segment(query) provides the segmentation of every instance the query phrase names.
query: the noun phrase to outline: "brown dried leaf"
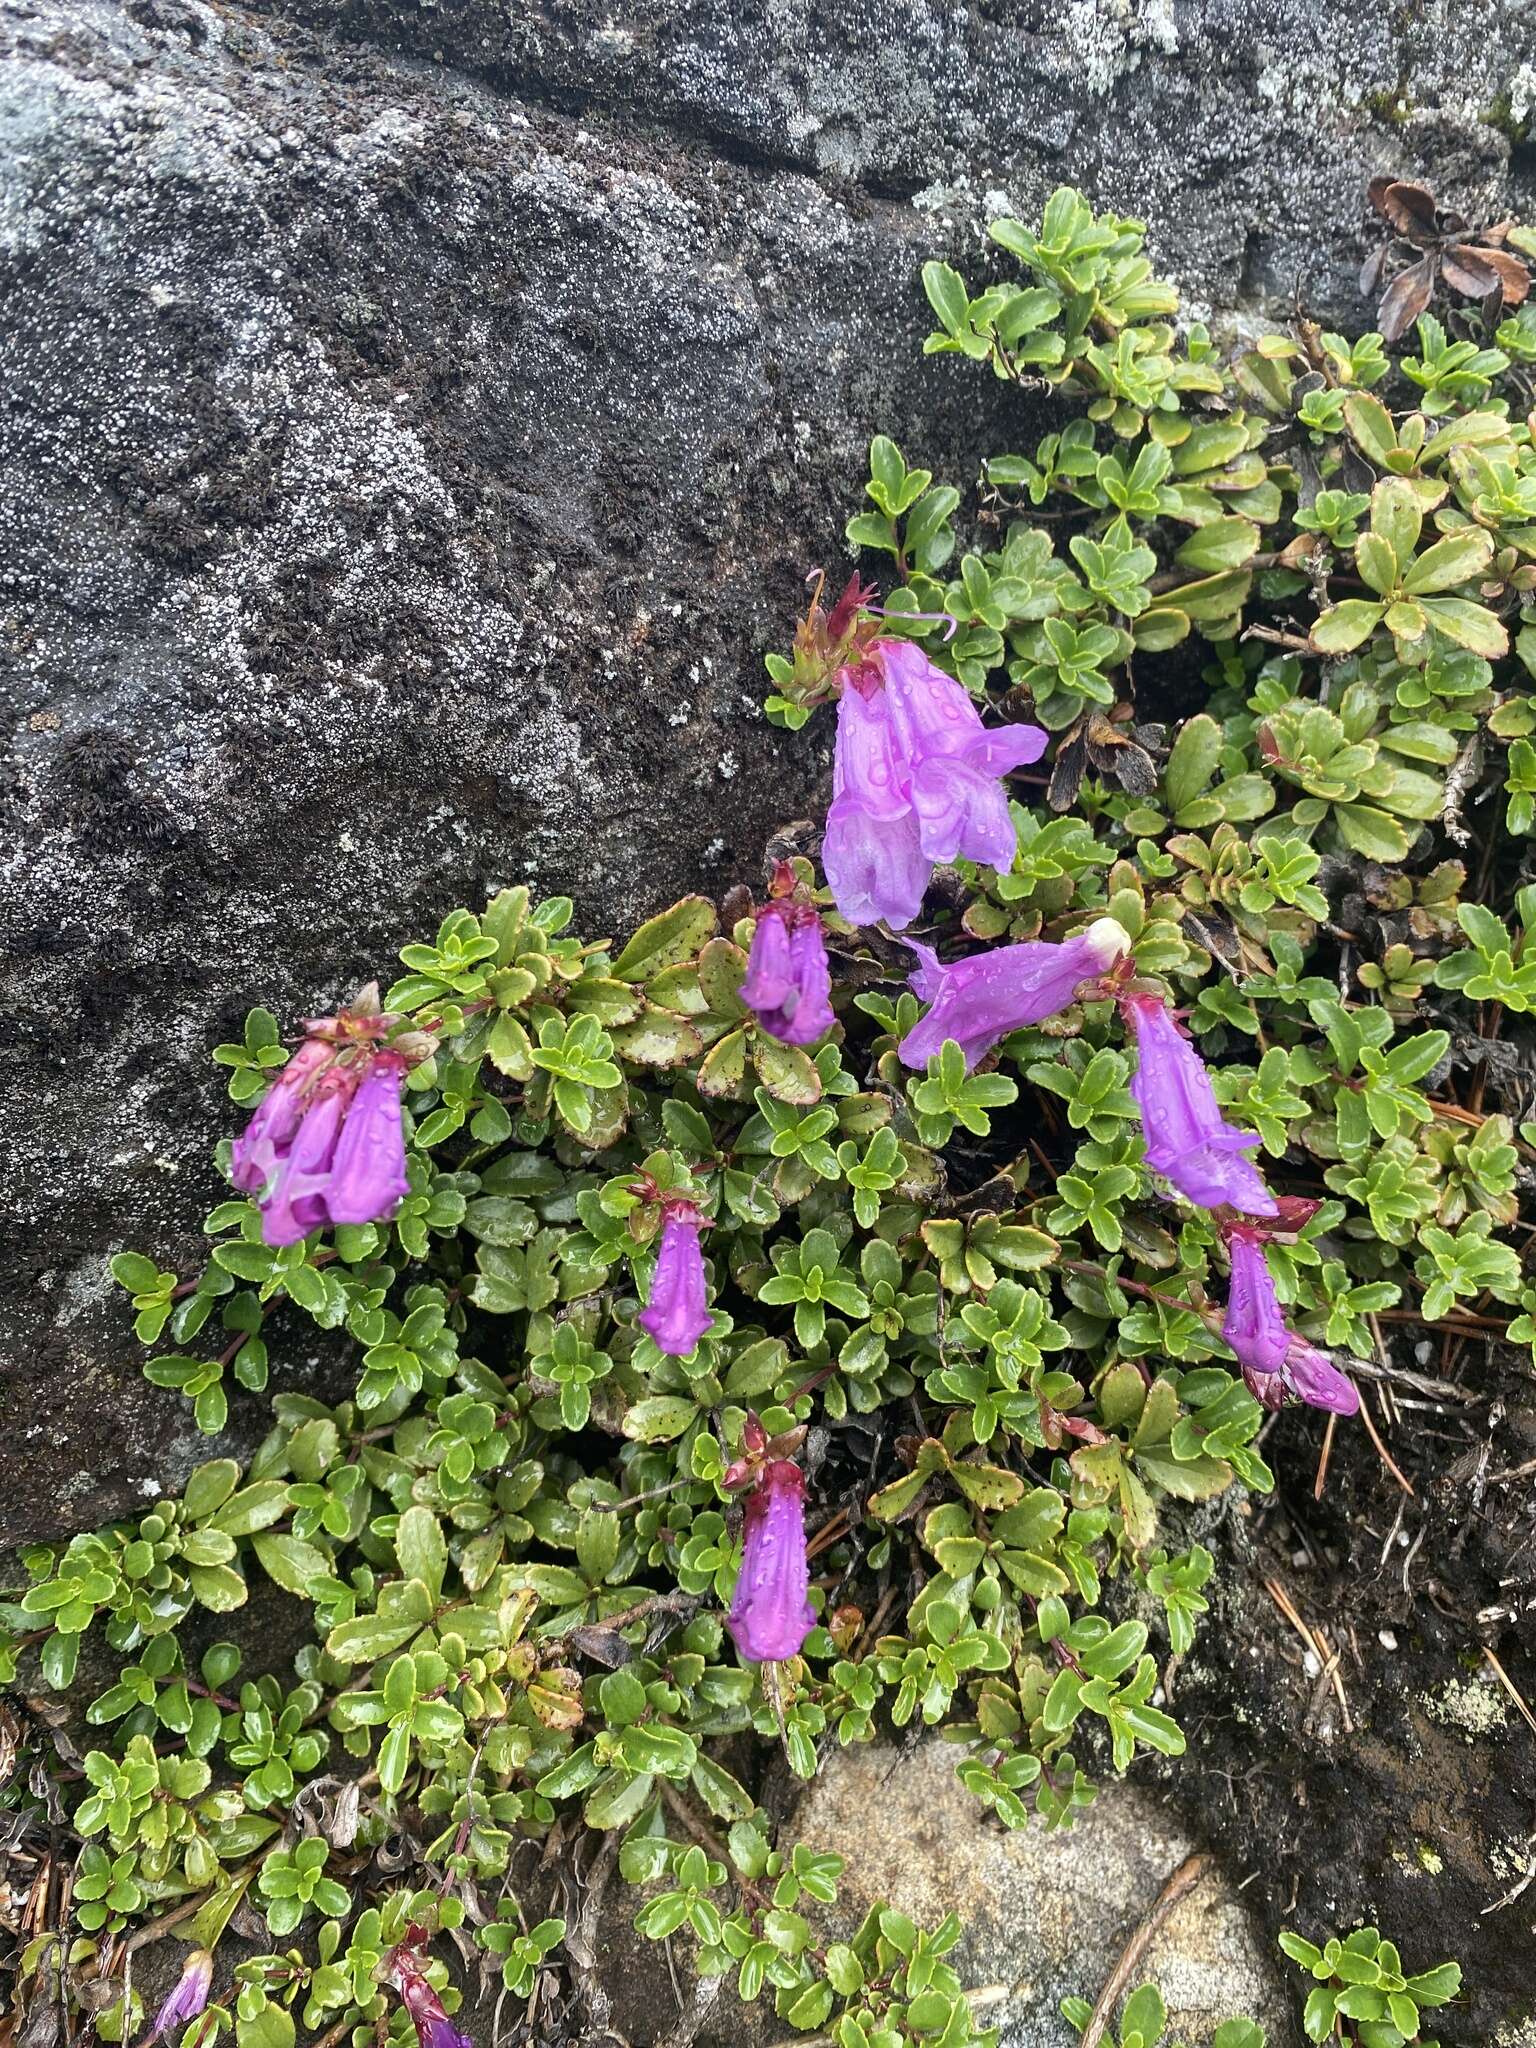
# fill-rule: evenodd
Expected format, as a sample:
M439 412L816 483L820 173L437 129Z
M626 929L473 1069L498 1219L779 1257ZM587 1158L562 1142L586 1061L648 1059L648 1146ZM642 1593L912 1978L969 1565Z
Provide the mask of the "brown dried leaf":
M610 1670L615 1670L632 1661L637 1653L618 1631L595 1625L584 1625L571 1630L566 1639L572 1649Z
M1399 274L1385 293L1378 308L1377 323L1384 340L1390 345L1397 342L1427 307L1431 296L1434 274L1433 260L1425 257Z
M1440 259L1441 274L1451 287L1469 297L1483 299L1501 287L1501 277L1490 261L1485 260L1482 252L1464 245L1451 245L1442 251Z
M1092 717L1089 722L1086 743L1088 757L1099 772L1118 781L1122 788L1134 795L1149 796L1155 792L1157 785L1157 769L1151 757L1130 735L1102 717Z
M1247 968L1238 934L1228 921L1217 912L1199 916L1192 910L1184 910L1182 921L1195 941L1231 976L1246 973Z
M1375 211L1385 217L1383 202L1388 191L1396 181L1390 175L1378 175L1369 181L1367 192L1368 201Z
M1080 721L1059 744L1047 793L1047 802L1052 811L1063 812L1071 808L1076 801L1088 764L1087 740L1084 722Z
M1479 245L1476 254L1497 273L1501 285L1504 305L1512 307L1522 304L1530 292L1532 276L1527 265L1518 257L1506 250Z
M1422 242L1433 239L1438 235L1440 226L1437 207L1432 193L1424 186L1403 181L1383 183L1373 179L1370 194L1372 204L1397 232L1410 239Z
M1366 261L1361 270L1359 278L1359 288L1362 295L1368 298L1374 297L1381 287L1386 267L1393 245L1389 242L1383 242Z

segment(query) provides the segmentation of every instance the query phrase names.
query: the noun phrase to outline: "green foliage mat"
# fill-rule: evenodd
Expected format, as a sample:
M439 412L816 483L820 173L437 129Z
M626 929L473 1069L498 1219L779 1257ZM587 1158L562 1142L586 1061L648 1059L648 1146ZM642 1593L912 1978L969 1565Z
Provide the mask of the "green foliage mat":
M243 1900L265 1915L274 1951L243 1961L218 2013L244 2048L287 2048L298 2030L410 2032L374 1973L409 1926L468 1928L516 1998L559 1961L560 1921L527 1924L508 1874L513 1845L569 1814L617 1836L645 1935L691 1934L697 1964L845 2048L963 2047L976 2029L948 1955L959 1933L878 1910L850 1940L828 1938L840 1860L824 1846L777 1841L741 1762L751 1733L807 1778L828 1746L943 1722L964 1784L1007 1826L1067 1824L1093 1796L1086 1772L1185 1747L1158 1695L1160 1660L1193 1642L1213 1557L1179 1535L1181 1505L1268 1483L1256 1404L1217 1335L1224 1284L1214 1224L1152 1185L1127 1084L1132 1064L1108 1001L1013 1034L979 1076L946 1054L909 1076L893 1047L919 1015L901 948L828 919L840 1029L813 1055L765 1035L738 997L751 927L690 896L614 949L569 935L570 905L511 889L410 947L386 1002L436 1042L407 1085L411 1192L394 1218L269 1250L249 1201L219 1201L200 1277L119 1256L152 1379L220 1431L230 1377L249 1390L330 1332L360 1360L350 1399L272 1393L270 1432L246 1469L216 1458L138 1521L27 1553L4 1606L4 1675L66 1689L92 1632L121 1667L86 1712L97 1742L66 1781L76 1858L68 1969L76 1997L117 1932L186 1903L188 1934L211 1946ZM1528 424L1536 317L1417 323L1417 352L1390 359L1378 336L1269 335L1228 364L1149 269L1139 227L1058 192L1038 229L993 224L1020 279L972 288L943 264L924 273L940 328L927 343L1054 400L1052 432L988 463L960 553L961 495L878 439L852 543L890 561L887 617L969 685L1056 735L1048 782L1018 776L1013 866L942 875L925 935L1031 939L1112 915L1189 1018L1228 1116L1259 1133L1271 1185L1322 1207L1271 1259L1296 1326L1379 1380L1397 1372L1391 1334L1430 1324L1532 1344L1530 1110L1536 625L1536 457ZM720 1482L752 1410L771 1433L803 1425L818 1621L801 1658L763 1672L739 1661L721 1627L739 1559L737 1511ZM707 1217L714 1329L687 1360L662 1355L638 1326L656 1227L638 1176L693 1195ZM262 1576L312 1610L312 1638L289 1673L242 1679L242 1650L182 1629L197 1609L232 1620ZM352 1875L406 1813L426 1841L433 1881L369 1898ZM769 664L787 747L828 685L807 640ZM218 1058L247 1106L287 1054L261 1010ZM294 1797L322 1772L359 1781L347 1828ZM104 2039L133 2034L121 1998L95 2018ZM1357 2039L1397 2042L1406 2003ZM22 1957L22 1982L51 1966L46 1936Z

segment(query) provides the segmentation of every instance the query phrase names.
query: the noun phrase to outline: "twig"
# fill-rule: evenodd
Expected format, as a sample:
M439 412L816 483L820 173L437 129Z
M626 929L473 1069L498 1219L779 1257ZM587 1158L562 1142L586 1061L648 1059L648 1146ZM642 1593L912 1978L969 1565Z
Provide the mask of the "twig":
M1368 1378L1405 1386L1440 1403L1452 1402L1465 1406L1487 1405L1486 1401L1453 1381L1437 1378L1402 1367L1368 1360L1351 1355L1351 1374L1361 1374Z
M1512 1700L1531 1729L1536 1733L1536 1716L1507 1673L1499 1659L1489 1647L1484 1644L1482 1654L1501 1685Z
M1324 1685L1331 1682L1339 1703L1345 1735L1354 1734L1354 1726L1349 1710L1342 1680L1341 1651L1334 1650L1320 1624L1314 1631L1320 1650L1327 1660L1317 1682L1314 1699L1320 1694Z
M847 1534L849 1526L849 1511L845 1508L840 1508L815 1531L808 1545L807 1556L812 1558L829 1548Z
M692 2048L698 2036L710 2019L721 1995L725 1980L722 1976L696 1978L689 2004L681 2012L673 2027L661 2040L658 2048Z
M1483 757L1481 730L1477 728L1468 739L1454 763L1444 786L1441 810L1441 822L1448 835L1458 847L1465 848L1471 844L1471 836L1462 819L1462 803L1480 775Z
M1314 1483L1314 1499L1320 1501L1324 1493L1328 1466L1333 1445L1337 1415L1330 1411L1327 1421Z
M1163 1921L1202 1879L1213 1860L1208 1852L1198 1851L1190 1855L1167 1879L1155 1900L1126 1945L1099 1994L1080 2041L1079 2048L1098 2048L1104 2037L1118 2001Z
M1362 1392L1360 1400L1360 1416L1382 1462L1405 1493L1411 1497L1416 1497L1414 1487L1401 1471L1385 1447L1371 1414L1368 1401Z
M1326 1676L1331 1682L1340 1706L1346 1733L1353 1733L1353 1726L1345 1696L1338 1658L1326 1644L1326 1640L1308 1626L1278 1579L1271 1577L1265 1579L1264 1584L1272 1599L1317 1662L1320 1676Z
M139 1930L125 1945L125 1953L131 1953L160 1938L174 1927L197 1913L208 1901L211 1891L202 1892L172 1911Z
M1515 1902L1536 1879L1536 1867L1528 1872L1502 1897L1481 1910L1480 1918L1486 1916Z

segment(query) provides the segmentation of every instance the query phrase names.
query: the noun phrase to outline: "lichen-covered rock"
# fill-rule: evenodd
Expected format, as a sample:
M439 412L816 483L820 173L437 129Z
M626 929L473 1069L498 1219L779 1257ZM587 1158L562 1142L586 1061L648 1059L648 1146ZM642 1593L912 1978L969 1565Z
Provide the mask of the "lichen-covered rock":
M1110 1783L1069 1831L1006 1830L990 1818L954 1776L958 1752L935 1735L917 1740L829 1749L809 1787L780 1775L785 1838L845 1859L835 1907L815 1910L829 1937L852 1936L873 1904L884 1903L930 1930L949 1912L962 1922L963 1936L947 1958L971 1996L981 2024L999 2028L1001 2048L1066 2048L1076 2038L1058 2009L1067 1995L1095 1999L1167 1881L1196 1852L1194 1839L1154 1791L1126 1781ZM584 2033L653 2048L688 2039L701 2048L771 2048L787 2036L768 2000L742 2006L732 1977L698 1980L681 1941L671 1958L632 1928L638 1895L606 1870L599 1850L582 1912L566 1945ZM1170 2013L1170 2040L1206 2048L1221 2021L1242 2015L1264 2026L1268 2048L1301 2048L1297 1973L1267 1942L1250 1908L1261 1888L1238 1889L1248 1870L1213 1859L1164 1919L1125 1988L1157 1983ZM460 2014L476 2041L490 2003Z
M1346 314L1365 174L1422 171L1471 208L1498 212L1519 183L1509 155L1536 83L1529 23L1493 0L1393 14L1283 0L1080 0L1002 8L867 0L767 9L643 0L610 19L582 4L398 6L391 0L284 0L256 14L184 0L0 0L0 285L6 309L5 434L0 439L0 641L13 728L6 771L7 1292L0 1304L8 1431L0 1539L85 1527L178 1480L205 1450L176 1399L148 1390L103 1258L127 1243L191 1265L198 1218L220 1191L208 1153L233 1120L205 1055L260 1000L284 1018L335 1002L452 906L510 879L575 896L587 931L618 928L686 886L752 876L771 828L810 809L825 736L775 734L757 714L762 648L785 635L809 567L836 565L867 435L878 427L964 485L981 451L1039 431L1023 400L920 354L922 257L970 252L989 210L1031 207L1061 177L1151 219L1158 260L1211 308L1254 307L1265 290ZM254 1407L232 1419L236 1449L260 1426Z
M1095 1997L1164 1885L1196 1850L1187 1832L1153 1793L1126 1781L1110 1784L1071 1831L1005 1830L991 1821L954 1775L956 1752L932 1740L902 1751L879 1747L848 1749L830 1756L795 1816L796 1837L815 1850L834 1848L847 1859L840 1895L854 1921L877 1897L929 1926L942 1912L955 1912L966 1930L951 1960L969 1989L986 1993L987 2024L1000 2027L1003 2048L1057 2048L1071 2036L1058 2011L1063 1996ZM1168 2005L1173 2038L1206 2043L1222 2020L1243 2015L1263 2024L1270 2048L1300 2048L1290 1988L1253 1926L1232 1875L1213 1862L1163 1922L1126 1989L1155 1981Z

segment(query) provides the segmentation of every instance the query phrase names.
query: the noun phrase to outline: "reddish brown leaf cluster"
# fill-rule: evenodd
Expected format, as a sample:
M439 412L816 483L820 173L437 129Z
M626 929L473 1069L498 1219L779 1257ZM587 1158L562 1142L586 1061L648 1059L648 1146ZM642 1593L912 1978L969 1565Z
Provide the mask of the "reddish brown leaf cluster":
M1372 179L1367 195L1374 210L1393 230L1393 236L1367 262L1361 274L1361 291L1374 297L1394 260L1408 259L1384 291L1377 311L1378 328L1388 345L1397 342L1428 306L1438 282L1479 303L1490 320L1506 306L1519 306L1529 294L1531 278L1527 264L1503 245L1513 223L1505 221L1474 228L1457 212L1441 207L1427 187L1386 177Z

